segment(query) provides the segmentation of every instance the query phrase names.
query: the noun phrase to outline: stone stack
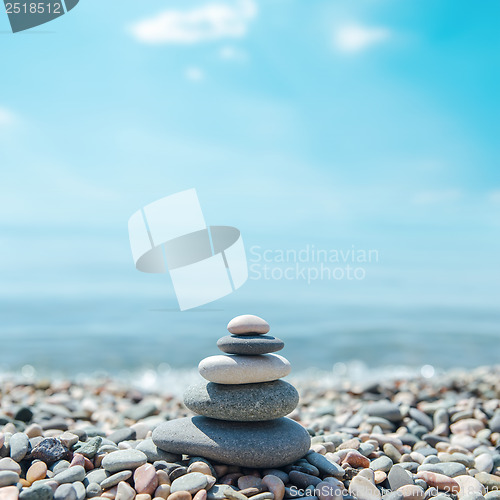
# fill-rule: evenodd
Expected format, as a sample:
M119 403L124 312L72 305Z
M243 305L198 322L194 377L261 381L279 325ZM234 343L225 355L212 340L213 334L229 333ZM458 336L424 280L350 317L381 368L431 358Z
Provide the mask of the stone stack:
M199 365L199 371L205 381L189 388L184 395L184 404L199 416L183 418L162 424L154 430L153 439L158 448L168 452L200 456L226 464L264 468L278 467L292 463L306 454L310 446L310 437L306 430L296 422L286 417L298 404L299 396L295 388L280 378L289 374L291 370L290 363L283 357L273 353L282 349L285 344L279 339L269 335L269 324L255 315L242 315L231 320L227 326L231 335L220 338L217 345L226 354L213 356L203 359Z

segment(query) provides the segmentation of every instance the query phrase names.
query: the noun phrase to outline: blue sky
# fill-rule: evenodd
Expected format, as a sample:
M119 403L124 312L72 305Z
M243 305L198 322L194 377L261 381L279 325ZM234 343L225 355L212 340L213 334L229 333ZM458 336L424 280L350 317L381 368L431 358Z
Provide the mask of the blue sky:
M308 244L330 248L378 248L381 258L362 283L314 284L249 282L242 291L220 302L222 308L237 309L245 300L258 307L260 296L319 303L322 316L334 305L343 302L410 305L497 306L499 288L500 170L498 165L499 67L498 1L481 2L416 0L302 1L212 0L196 1L123 0L118 3L83 0L72 12L51 23L25 33L10 34L7 15L0 16L1 73L0 98L1 296L7 299L89 297L152 296L176 307L165 277L143 275L134 270L128 245L127 220L139 207L174 192L196 187L208 223L238 226L246 244L272 248L300 248Z

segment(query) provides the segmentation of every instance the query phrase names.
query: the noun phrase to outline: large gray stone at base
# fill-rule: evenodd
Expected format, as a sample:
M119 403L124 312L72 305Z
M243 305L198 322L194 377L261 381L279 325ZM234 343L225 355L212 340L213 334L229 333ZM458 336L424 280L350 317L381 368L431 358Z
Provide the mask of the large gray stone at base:
M272 336L264 335L250 335L244 336L228 335L221 338L217 341L218 348L222 351L229 354L252 355L258 355L276 352L284 348L284 342L280 339Z
M201 456L205 458L226 464L248 467L266 468L279 467L289 464L302 457L308 452L310 445L310 437L307 431L297 423L285 417L279 419L263 422L225 422L201 416L194 416L170 421L159 425L153 432L152 439L157 446L166 452Z
M195 413L212 418L229 421L257 421L270 420L285 416L295 409L299 401L298 391L290 384L282 380L277 381L251 384L232 385L226 384L217 384L210 382L202 382L188 388L184 395L184 404Z

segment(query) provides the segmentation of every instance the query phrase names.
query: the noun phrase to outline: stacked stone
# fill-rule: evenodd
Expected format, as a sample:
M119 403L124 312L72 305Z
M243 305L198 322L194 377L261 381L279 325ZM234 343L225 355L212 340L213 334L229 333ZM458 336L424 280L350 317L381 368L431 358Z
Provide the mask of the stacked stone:
M249 467L276 467L289 464L305 455L310 448L310 436L303 427L285 416L295 409L300 397L292 385L280 379L291 373L290 363L283 357L273 353L285 347L283 341L267 334L270 328L266 321L254 315L242 315L230 321L227 328L231 335L220 338L217 345L226 354L207 357L199 363L199 373L207 380L189 388L184 395L184 404L199 416L185 418L164 423L153 432L153 439L158 448L169 452L200 456L227 464Z

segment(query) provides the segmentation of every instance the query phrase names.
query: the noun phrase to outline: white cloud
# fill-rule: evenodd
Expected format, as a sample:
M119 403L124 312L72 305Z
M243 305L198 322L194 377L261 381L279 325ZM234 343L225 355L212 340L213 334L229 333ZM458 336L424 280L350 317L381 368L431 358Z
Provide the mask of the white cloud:
M226 3L212 2L196 8L183 10L176 10L172 9L166 10L153 17L138 22L131 27L131 31L134 37L141 42L153 44L191 44L214 40L229 38L240 38L246 35L250 21L257 15L257 6L253 0L233 0L233 3Z
M0 107L0 126L8 126L14 124L16 120L16 117L12 112L5 108Z
M379 27L368 27L353 24L339 27L334 34L334 42L337 49L343 52L350 53L359 52L370 47L371 46L383 42L391 37L391 31L385 28Z
M198 82L202 81L205 77L203 70L197 67L188 67L185 72L185 78L189 80L194 82Z
M416 194L413 198L413 203L420 205L430 205L453 202L459 200L462 195L461 191L457 189L443 189L441 190L434 190L422 191Z

